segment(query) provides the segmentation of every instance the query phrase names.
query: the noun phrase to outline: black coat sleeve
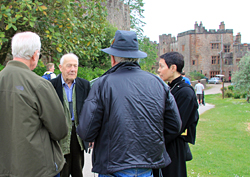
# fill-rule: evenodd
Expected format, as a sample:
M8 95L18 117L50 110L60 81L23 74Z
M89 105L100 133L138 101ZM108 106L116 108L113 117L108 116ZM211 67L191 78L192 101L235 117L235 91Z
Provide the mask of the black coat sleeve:
M183 87L177 92L173 92L175 98L179 111L182 122L182 124L181 131L177 134L172 136L168 135L165 136L166 140L166 144L182 134L187 129L188 134L190 134L189 131L190 131L189 128L192 124L198 121L197 117L198 113L198 106L196 97L194 92L191 88L187 87Z
M166 90L166 97L165 106L164 123L164 134L170 137L178 135L181 129L182 122L181 121L177 105L176 104L175 100L173 96L169 90Z

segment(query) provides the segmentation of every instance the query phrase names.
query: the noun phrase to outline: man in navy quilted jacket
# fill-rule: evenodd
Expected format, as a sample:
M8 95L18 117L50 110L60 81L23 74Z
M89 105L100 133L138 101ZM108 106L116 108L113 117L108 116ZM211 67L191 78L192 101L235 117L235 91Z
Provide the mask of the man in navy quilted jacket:
M111 60L112 68L95 81L85 102L81 113L79 117L79 125L77 128L77 132L84 141L95 142L92 161L93 165L93 172L99 173L99 177L117 176L128 177L132 176L143 177L153 177L152 169L157 168L162 168L168 165L171 161L164 145L164 134L174 136L179 133L181 126L181 121L176 103L167 85L158 77L141 69L138 63L140 58L146 58L147 54L138 50L138 43L136 33L132 31L123 31L117 30L111 47L101 50L111 55Z

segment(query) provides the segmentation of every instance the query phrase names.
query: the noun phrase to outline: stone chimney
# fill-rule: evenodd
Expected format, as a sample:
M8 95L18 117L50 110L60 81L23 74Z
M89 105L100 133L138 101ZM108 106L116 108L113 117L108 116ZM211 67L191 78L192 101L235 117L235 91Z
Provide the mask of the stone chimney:
M239 33L241 32L237 33L235 41L236 42L240 44L241 44L241 33Z
M196 20L195 22L194 29L197 29L198 28L198 24Z
M224 21L222 21L219 26L219 29L224 30L225 30L225 26Z

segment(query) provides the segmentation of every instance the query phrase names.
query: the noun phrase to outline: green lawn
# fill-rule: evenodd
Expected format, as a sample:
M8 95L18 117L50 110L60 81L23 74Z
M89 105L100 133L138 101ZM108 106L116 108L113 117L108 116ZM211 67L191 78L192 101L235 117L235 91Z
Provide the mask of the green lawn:
M208 176L221 177L250 177L250 124L250 105L245 99L221 98L221 94L217 94L215 95L206 95L205 97L206 103L214 104L215 108L209 110L201 115L197 128L196 144L191 146L193 157L192 161L187 162L188 177L204 177Z

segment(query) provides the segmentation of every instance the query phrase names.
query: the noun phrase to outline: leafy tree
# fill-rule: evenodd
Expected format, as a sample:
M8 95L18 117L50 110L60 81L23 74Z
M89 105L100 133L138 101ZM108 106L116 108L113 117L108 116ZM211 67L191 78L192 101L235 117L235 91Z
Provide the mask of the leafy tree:
M104 31L106 23L106 8L101 5L105 0L97 0L93 1L85 0L77 0L79 1L71 0L17 0L13 1L7 0L1 0L0 13L0 63L3 63L6 57L7 53L10 53L11 38L16 32L25 31L32 31L36 33L41 37L42 45L42 52L44 55L52 57L55 62L65 53L72 52L79 56L79 61L81 65L90 66L93 60L96 56L102 43L100 43L104 38Z
M156 72L156 68L157 48L157 44L155 44L149 40L146 36L143 35L143 30L142 28L145 24L146 23L141 20L144 18L143 14L144 10L143 8L144 4L143 0L124 0L124 3L128 5L130 8L130 24L131 24L130 28L136 32L138 37L139 43L139 49L147 53L148 56L145 58L140 60L140 65L142 69L155 74Z
M233 82L235 87L235 90L242 94L247 93L247 100L249 103L250 93L250 53L248 53L243 57L242 57L240 61L238 66L238 70L233 74L232 79Z
M124 0L124 3L128 5L130 8L130 22L131 26L130 28L135 30L138 35L138 36L143 38L143 30L142 28L145 24L146 23L141 20L142 19L144 18L143 14L144 10L143 7L144 5L143 0Z
M154 43L149 40L150 39L144 36L142 39L139 39L139 49L142 51L147 53L147 57L146 58L140 59L140 65L143 70L150 72L155 74L156 72L156 67L155 69L156 64L157 52L157 44Z
M102 69L107 69L111 67L110 55L109 57L109 55L105 53L100 50L99 51L97 54L99 56L97 57L93 60L92 68L94 68L98 67ZM115 35L116 30L117 32L117 27L111 25L108 21L105 29L104 32L105 37L104 40L101 41L101 47L102 49L110 47L112 41Z

